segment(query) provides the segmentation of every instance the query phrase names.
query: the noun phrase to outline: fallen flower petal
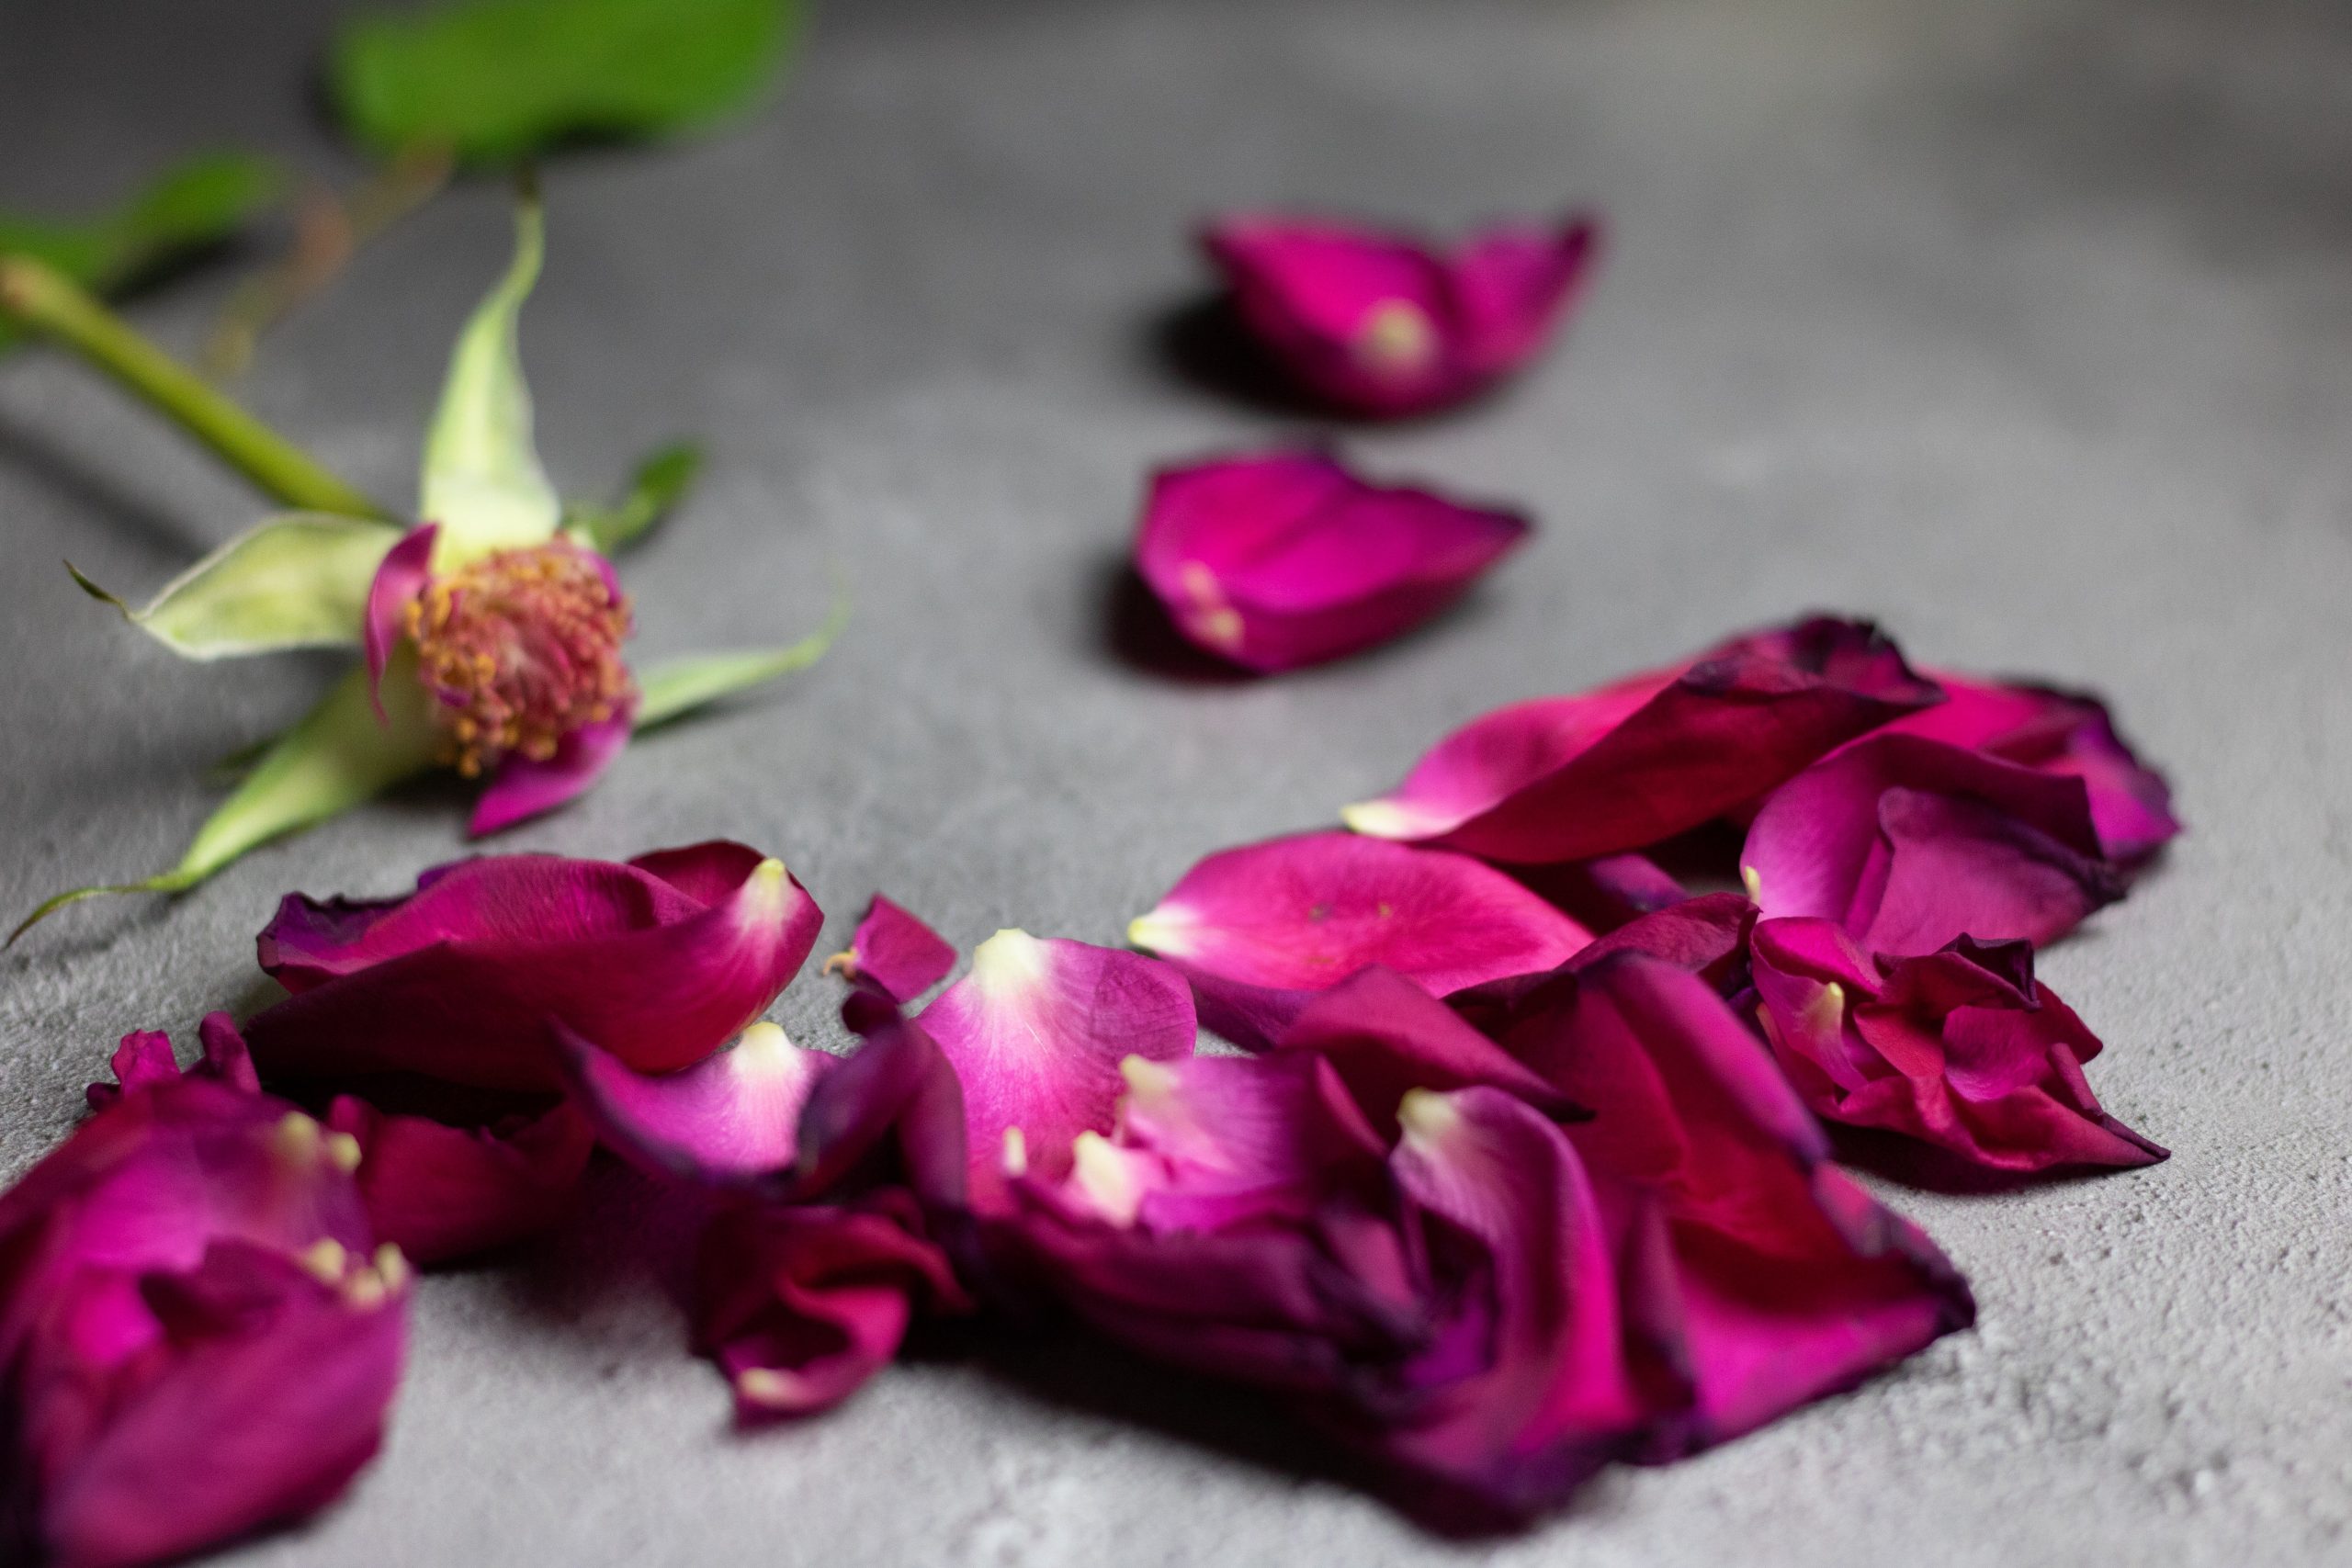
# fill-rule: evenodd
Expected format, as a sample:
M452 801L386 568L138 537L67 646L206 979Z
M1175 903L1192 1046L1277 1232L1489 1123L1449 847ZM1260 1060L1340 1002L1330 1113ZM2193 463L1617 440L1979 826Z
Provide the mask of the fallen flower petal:
M2106 859L2130 866L2143 861L2180 831L2165 776L2144 764L2120 738L2104 704L2093 696L2043 686L1996 682L1941 671L1927 672L1948 693L1948 702L1897 722L1892 730L1960 745L2044 772L2082 778L2088 791L2089 809Z
M245 1033L265 1073L302 1077L400 1071L490 1088L551 1089L559 1087L545 1022L554 1018L640 1072L690 1066L759 1017L802 964L821 924L821 912L780 863L723 840L614 863L538 855L488 856L426 872L413 896L363 904L289 896L258 942L262 966L296 994L249 1021Z
M940 1248L927 1237L919 1207L906 1191L888 1190L852 1207L741 1205L719 1214L706 1230L699 1253L695 1340L732 1384L738 1423L748 1426L827 1409L851 1394L894 1356L917 1310L965 1313L971 1305Z
M1051 1180L1068 1171L1071 1141L1081 1133L1106 1129L1124 1084L1118 1066L1124 1056L1166 1061L1192 1055L1196 1032L1193 1001L1182 976L1169 965L1138 954L1006 930L974 949L971 973L941 994L919 1017L921 1027L935 1043L961 1082L976 1207L995 1201L1009 1153L1016 1167Z
M1440 740L1390 795L1342 809L1342 818L1358 832L1386 839L1442 844L1517 865L1585 860L1652 845L1758 797L1838 745L1939 700L1937 687L1912 672L1892 643L1866 623L1818 617L1727 641L1687 666L1639 675L1578 696L1539 699L1496 710Z
M1743 877L1764 917L1815 916L1838 921L1864 951L1905 957L1933 953L1963 934L1988 942L2025 940L2038 945L2063 934L2124 891L2118 871L2104 859L2080 778L2042 773L1942 742L1906 735L1875 737L1819 762L1777 791L1754 819L1741 855Z
M1599 248L1599 224L1581 214L1554 225L1521 221L1494 227L1447 253L1408 238L1320 220L1254 216L1224 219L1204 235L1204 249L1227 277L1242 321L1295 381L1343 409L1379 416L1419 412L1453 404L1484 390L1532 358L1589 280Z
M1262 674L1327 660L1386 640L1434 616L1526 536L1530 525L1516 513L1467 506L1424 490L1374 486L1319 452L1279 451L1162 470L1153 478L1136 542L1136 568L1186 637L1210 653Z
M841 973L853 981L875 987L894 1001L908 1002L945 977L955 965L957 950L909 911L877 893L854 932L850 947L827 961L826 971Z
M356 1179L378 1240L393 1244L417 1267L427 1268L513 1245L551 1227L568 1209L595 1144L594 1133L577 1108L562 1100L536 1112L521 1112L481 1125L454 1125L424 1116L385 1112L356 1095L343 1095L332 1102L324 1122L356 1144Z
M377 1251L352 1174L350 1142L285 1102L232 1081L224 1043L216 1072L164 1077L152 1037L123 1056L129 1082L70 1137L0 1198L0 1382L11 1392L0 1419L0 1446L14 1457L0 1478L0 1549L9 1557L88 1568L116 1568L179 1556L312 1511L334 1496L375 1451L400 1370L408 1269L395 1248Z
M1824 1135L1752 1036L1699 976L1634 952L1586 968L1546 1010L1517 1026L1504 1043L1594 1115L1565 1131L1594 1176L1602 1206L1625 1258L1626 1316L1633 1346L1655 1376L1690 1386L1691 1409L1652 1432L1646 1457L1665 1460L1731 1438L1860 1379L1973 1322L1973 1302L1959 1274L1923 1234L1876 1203L1829 1162Z
M665 1074L642 1074L558 1023L554 1027L564 1081L606 1145L653 1175L723 1185L768 1181L791 1172L797 1158L801 1114L823 1077L842 1066L842 1058L793 1045L778 1025L763 1021L752 1024L736 1043L687 1067Z
M1394 971L1440 997L1498 978L1552 970L1592 940L1588 931L1510 876L1464 855L1396 844L1349 833L1321 832L1278 839L1210 854L1196 864L1154 908L1129 924L1128 940L1175 964L1193 984L1208 1026L1245 1045L1276 1038L1314 995L1374 964Z
M2081 1070L2101 1044L2068 1007L2033 978L2030 949L2022 942L1987 948L1963 938L1928 956L1874 963L1829 920L1792 919L1761 921L1753 937L1753 974L1766 1035L1792 1085L1819 1116L1853 1125L1883 1128L1939 1145L1987 1168L2032 1172L2064 1165L2137 1167L2162 1160L2166 1152L2104 1112Z

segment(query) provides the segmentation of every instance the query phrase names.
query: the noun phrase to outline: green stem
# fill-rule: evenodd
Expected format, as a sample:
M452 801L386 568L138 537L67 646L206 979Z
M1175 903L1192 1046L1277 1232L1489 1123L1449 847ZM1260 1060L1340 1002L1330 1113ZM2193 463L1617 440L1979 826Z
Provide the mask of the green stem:
M0 310L63 344L186 430L267 494L294 508L389 520L390 513L179 364L72 280L36 259L19 254L0 255Z

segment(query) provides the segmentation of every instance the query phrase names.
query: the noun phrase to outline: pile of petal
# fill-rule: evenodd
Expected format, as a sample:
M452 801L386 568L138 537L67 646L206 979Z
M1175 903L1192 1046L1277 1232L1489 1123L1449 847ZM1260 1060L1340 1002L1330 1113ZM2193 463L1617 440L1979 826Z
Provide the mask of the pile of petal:
M243 1024L205 1020L202 1060L183 1073L163 1035L128 1036L83 1128L0 1201L0 1350L10 1526L21 1555L81 1565L153 1562L295 1517L329 1500L373 1451L398 1371L409 1269L505 1248L560 1219L597 1145L686 1199L702 1224L690 1327L747 1425L813 1414L849 1397L930 1317L1032 1330L1072 1323L1309 1436L1418 1517L1485 1526L1538 1517L1608 1462L1667 1462L1855 1384L1974 1319L1968 1286L1931 1241L1840 1170L1824 1121L2006 1173L2150 1164L2165 1153L2101 1108L2084 1075L2101 1043L2034 974L2034 951L2120 895L2176 829L2165 788L2089 697L1916 670L1871 626L1820 618L1735 638L1680 665L1474 719L1334 829L1211 853L1131 928L1136 953L1000 931L945 988L958 952L907 908L877 896L839 955L846 1052L798 1046L763 1016L811 953L822 916L780 861L721 841L610 863L512 854L439 867L389 900L288 898L259 939L260 964L289 994Z

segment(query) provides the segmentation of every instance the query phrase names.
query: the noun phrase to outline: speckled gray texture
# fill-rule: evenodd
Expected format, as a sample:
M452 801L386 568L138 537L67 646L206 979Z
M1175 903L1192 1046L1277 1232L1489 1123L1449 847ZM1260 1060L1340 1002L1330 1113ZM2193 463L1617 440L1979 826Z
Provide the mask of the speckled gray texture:
M717 452L703 492L628 568L648 651L796 635L822 614L829 555L855 579L858 619L835 655L790 688L634 750L588 801L510 842L599 855L728 833L781 852L832 912L831 938L879 886L967 944L1003 922L1105 942L1204 850L1307 824L1389 781L1441 729L1500 700L1579 685L1815 604L1879 614L1919 657L2095 683L2177 780L2191 834L2134 897L2046 958L2045 973L2110 1043L2093 1079L2112 1110L2176 1150L2154 1171L1986 1196L1894 1193L1973 1277L1984 1322L1892 1375L1694 1463L1600 1480L1567 1516L1512 1542L1436 1542L1366 1498L943 1360L896 1370L832 1417L741 1441L641 1244L661 1224L627 1178L601 1176L581 1224L525 1266L428 1281L393 1441L346 1506L237 1562L597 1565L1569 1562L1600 1564L2286 1563L2352 1560L2352 16L2317 4L1535 4L1492 0L1001 4L835 4L785 100L741 133L664 155L589 153L550 170L553 259L526 329L550 464L575 491L609 483L641 446L690 430ZM1185 227L1227 204L1305 201L1443 223L1575 199L1605 207L1615 241L1601 286L1560 351L1510 394L1458 419L1349 437L1367 466L1532 505L1543 536L1461 615L1372 658L1256 685L1176 680L1124 660L1106 609L1144 469L1295 426L1170 370L1159 329L1201 286ZM184 669L72 592L60 556L125 589L149 585L255 513L249 497L73 366L28 354L0 366L0 906L166 863L206 808L203 763L295 712L321 676L302 661ZM384 893L456 849L457 796L427 790L256 856L187 899L81 909L0 960L0 1168L18 1171L67 1128L114 1035L259 999L249 940L283 888ZM299 0L9 0L0 10L0 195L62 201L232 136L336 167L298 91L325 13ZM501 194L469 187L391 234L265 350L247 395L364 482L400 497L447 338L505 246ZM216 273L140 310L158 333L191 344L226 285ZM826 987L803 984L779 1008L797 1035L831 1039Z

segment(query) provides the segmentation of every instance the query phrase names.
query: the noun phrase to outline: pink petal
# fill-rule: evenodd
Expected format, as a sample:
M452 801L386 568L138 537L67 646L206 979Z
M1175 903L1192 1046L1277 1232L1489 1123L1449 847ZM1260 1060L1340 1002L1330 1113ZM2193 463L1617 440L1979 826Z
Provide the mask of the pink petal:
M2127 864L2141 863L2181 830L2170 809L2170 789L2162 774L2143 764L2119 735L2104 705L2093 696L2040 686L1987 682L1939 670L1928 673L1949 694L1947 703L1900 721L1894 729L1968 748L2044 772L2083 778L2088 791L2090 811L2106 859Z
M655 1176L725 1184L757 1182L788 1174L797 1158L799 1118L820 1079L842 1064L840 1057L792 1045L779 1027L763 1021L749 1027L737 1043L690 1066L668 1074L644 1075L558 1024L559 1058L570 1090L606 1145Z
M908 1002L943 979L954 967L957 950L912 914L881 894L876 894L854 934L850 947L826 963L829 973L838 971L855 982L874 986L896 1002Z
M1008 1140L1018 1136L1017 1163L1048 1179L1068 1171L1072 1142L1080 1133L1107 1131L1124 1084L1118 1064L1129 1055L1160 1062L1191 1055L1196 1030L1193 999L1180 974L1154 959L1071 941L1036 939L1018 931L1001 931L974 950L972 972L940 995L921 1015L920 1022L953 1067L962 1089L976 1204L992 1202L1001 1190Z
M368 673L370 700L380 721L385 717L379 687L392 650L406 635L406 611L426 583L438 525L429 522L409 531L387 552L371 581L365 610L363 642Z
M1521 881L1588 929L1597 933L1611 931L1641 917L1682 902L1692 895L1677 879L1645 855L1628 852L1577 862L1524 868L1516 873Z
M1754 934L1754 976L1769 1039L1791 1082L1817 1114L1841 1122L1886 1129L1943 1147L1987 1169L2037 1171L2065 1165L2142 1166L2165 1158L2165 1152L2103 1111L2082 1077L2081 1066L2099 1052L2099 1043L2064 1003L2032 978L2030 953L2022 943L1988 951L1964 940L1941 953L1889 964L1883 979L1830 921L1800 919L1762 921Z
M478 838L562 807L587 790L627 746L632 728L632 711L623 710L604 721L586 724L565 734L552 757L541 761L517 752L507 755L498 765L469 823L469 836Z
M1433 994L1443 995L1498 978L1554 969L1590 941L1589 933L1509 876L1463 855L1408 847L1345 833L1323 831L1213 853L1195 865L1157 906L1129 926L1129 940L1174 964L1193 985L1208 1025L1244 1044L1275 1037L1313 995L1373 964L1396 971Z
M1526 536L1530 525L1516 513L1470 507L1421 489L1380 487L1359 479L1329 456L1306 451L1280 451L1163 470L1154 478L1136 541L1136 567L1186 637L1209 652L1261 673L1331 660L1391 638L1437 615Z
M884 998L854 991L843 1009L844 1021L863 1043L835 1068L820 1072L798 1120L796 1170L775 1196L797 1201L832 1197L850 1188L902 1183L933 1211L959 1210L967 1205L967 1168L965 1099L956 1073L930 1035Z
M538 855L489 856L426 873L413 897L354 905L289 897L260 940L262 965L297 994L251 1020L246 1033L264 1069L298 1077L400 1070L482 1087L548 1090L559 1087L545 1022L554 1018L641 1072L668 1071L695 1063L762 1015L806 959L822 919L818 908L780 863L739 844L713 842L621 864Z
M1204 235L1204 248L1229 280L1242 321L1296 381L1341 408L1381 416L1419 412L1454 403L1481 391L1532 357L1586 282L1597 250L1598 227L1580 216L1551 227L1519 222L1489 230L1450 255L1407 238L1318 220L1263 216L1225 219Z
M706 1231L701 1248L695 1338L734 1386L738 1423L747 1425L825 1410L847 1397L893 1357L918 1306L946 1312L969 1311L970 1304L940 1248L926 1237L918 1207L905 1191L878 1192L857 1208L743 1206L722 1213Z
M105 1369L81 1362L69 1347L37 1337L13 1380L28 1425L26 1482L37 1485L41 1560L68 1568L121 1568L178 1557L314 1511L336 1496L376 1451L401 1369L406 1288L378 1281L369 1296L322 1283L280 1254L221 1243L187 1276L150 1276L148 1296L161 1310L160 1341L144 1354ZM73 1404L96 1418L58 1419Z
M1752 824L1741 859L1752 896L1766 917L1816 916L1838 921L1865 951L1898 955L1930 953L1963 934L1986 942L2051 940L2122 893L2120 879L2101 855L2083 783L2075 778L2044 773L1938 741L1900 735L1871 739L1814 766L1775 793Z
M411 1261L424 1268L514 1245L553 1225L567 1210L595 1144L594 1133L577 1109L566 1102L482 1126L455 1126L422 1116L383 1112L356 1095L343 1095L330 1105L326 1125L356 1139L360 1154L356 1176L377 1238L398 1246Z
M1579 1113L1574 1104L1448 1007L1394 972L1374 966L1315 998L1302 1010L1277 1043L1282 1053L1312 1053L1331 1064L1375 1129L1391 1139L1396 1133L1396 1108L1403 1097L1416 1089L1443 1092L1474 1087L1489 1087L1526 1102L1546 1116L1567 1117Z
M1635 1347L1667 1376L1689 1381L1696 1400L1688 1416L1662 1427L1651 1440L1651 1457L1667 1458L1729 1438L1861 1379L1973 1320L1967 1287L1926 1236L1875 1203L1829 1164L1821 1133L1765 1053L1699 976L1637 953L1624 953L1585 969L1551 1011L1520 1025L1505 1043L1595 1116L1566 1131L1592 1174L1613 1228L1630 1238L1647 1236L1645 1261L1626 1272L1627 1322L1640 1325Z
M1728 641L1686 667L1638 675L1579 696L1541 699L1497 710L1441 740L1390 795L1343 810L1350 827L1382 838L1443 844L1512 864L1585 860L1650 845L1708 821L1768 791L1844 741L1939 700L1937 689L1910 671L1894 647L1866 623L1816 618Z
M1609 1242L1592 1190L1576 1153L1558 1129L1526 1104L1495 1089L1474 1087L1445 1094L1416 1089L1407 1099L1393 1167L1405 1195L1476 1243L1484 1251L1482 1352L1473 1370L1407 1368L1408 1384L1426 1376L1430 1408L1374 1440L1388 1460L1461 1488L1493 1508L1522 1516L1555 1504L1600 1464L1632 1450L1653 1412L1627 1361Z

